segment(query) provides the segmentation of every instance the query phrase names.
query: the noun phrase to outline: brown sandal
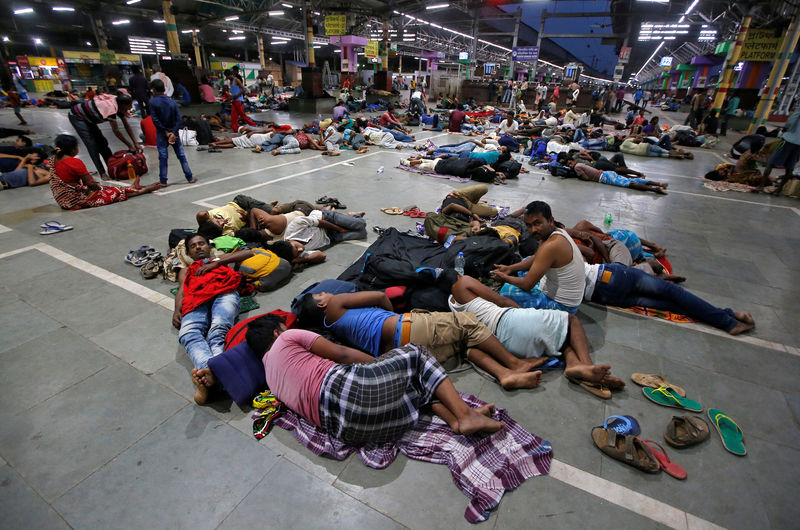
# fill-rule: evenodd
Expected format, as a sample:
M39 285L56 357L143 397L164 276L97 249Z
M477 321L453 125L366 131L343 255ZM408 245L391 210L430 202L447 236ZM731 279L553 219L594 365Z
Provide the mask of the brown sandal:
M651 451L639 438L631 435L621 435L612 429L605 429L601 427L595 427L592 431L592 437L595 444L604 454L647 473L657 473L660 469L660 464Z
M604 385L597 383L587 381L572 377L566 377L570 383L577 384L592 394L602 399L611 399L611 390Z
M710 437L710 430L708 424L701 418L694 416L673 416L668 425L664 435L665 440L674 447L679 448L684 448L701 443Z
M679 395L682 397L686 397L686 393L684 389L667 381L659 374L651 374L633 373L631 376L632 381L640 386L652 388L658 388L664 386L671 388Z

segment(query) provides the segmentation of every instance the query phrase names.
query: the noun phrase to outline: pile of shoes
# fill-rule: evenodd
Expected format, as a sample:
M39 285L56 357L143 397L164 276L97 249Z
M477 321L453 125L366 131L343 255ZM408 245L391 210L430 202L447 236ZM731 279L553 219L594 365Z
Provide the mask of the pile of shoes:
M155 250L154 248L147 245L144 245L135 250L131 249L124 259L125 262L139 268L141 276L145 279L151 279L156 277L163 273L165 261L161 253Z

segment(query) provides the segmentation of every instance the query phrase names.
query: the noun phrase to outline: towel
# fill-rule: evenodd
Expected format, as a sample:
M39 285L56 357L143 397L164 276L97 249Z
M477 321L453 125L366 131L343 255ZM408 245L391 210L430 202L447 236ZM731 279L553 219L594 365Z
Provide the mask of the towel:
M505 491L514 489L531 477L549 473L552 456L551 443L526 430L510 417L505 409L497 408L494 418L505 423L506 427L495 434L456 435L443 420L435 416L421 415L416 425L398 441L379 444L352 445L328 435L324 430L311 424L289 409L274 421L276 425L291 432L298 441L316 455L342 460L356 451L363 465L382 470L394 461L399 451L411 459L448 465L455 484L470 500L464 516L471 524L487 520L490 511L498 506ZM462 398L471 407L476 408L487 404L471 395L461 393Z

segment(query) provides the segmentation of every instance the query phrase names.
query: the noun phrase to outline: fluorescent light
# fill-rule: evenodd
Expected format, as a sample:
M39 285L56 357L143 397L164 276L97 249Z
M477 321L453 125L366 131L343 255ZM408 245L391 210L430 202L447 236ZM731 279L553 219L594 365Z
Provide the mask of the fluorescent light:
M42 44L42 40L39 38L35 38L33 39L35 44Z
M270 16L282 16L284 15L284 11L282 10L271 10L273 11L269 11L266 13Z
M87 41L85 42L86 46L90 46L92 45L91 42Z
M127 0L126 3L128 5L132 5L137 3L141 1L142 0Z
M130 23L130 20L128 19L122 19L120 20L112 21L112 25L122 25Z
M312 11L312 14L315 15L320 15L321 13L317 11Z
M34 9L32 8L22 8L14 11L14 14L17 15L34 13Z
M322 47L320 45L316 45L312 47L315 49L318 49Z
M2 38L2 42L9 42L10 40L11 39L7 36L3 36Z
M181 30L182 35L183 34L186 34L194 32L198 32L201 30L197 29L189 29L187 30Z
M445 8L449 7L449 3L439 3L441 4L436 4L430 5L426 7L426 10L433 10Z
M243 40L247 37L243 36L233 36L228 38L230 39L228 40Z
M240 30L232 30L232 33L236 34L240 34L244 33L244 31Z
M239 17L235 15L233 16L225 17L224 20L227 21L231 21L238 20L239 18Z
M53 8L52 6L52 11L73 12L75 11L75 9L71 7L63 6L54 6Z
M288 8L292 8L295 7L290 4L286 3L281 3L281 6Z
M164 19L153 19L153 22L156 23L162 24L166 22L165 21Z

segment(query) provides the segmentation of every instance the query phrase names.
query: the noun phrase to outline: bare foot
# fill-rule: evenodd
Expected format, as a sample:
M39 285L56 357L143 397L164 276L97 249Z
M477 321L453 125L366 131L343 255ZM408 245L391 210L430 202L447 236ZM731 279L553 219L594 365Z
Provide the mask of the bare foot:
M657 185L665 189L668 188L669 184L668 182L659 182L661 183L657 183Z
M329 154L327 155L332 156L340 156L341 153L337 151L331 151L327 153Z
M457 420L458 427L456 431L459 434L469 435L478 432L494 433L500 430L504 427L504 423L491 419L475 409L471 409Z
M657 194L665 195L669 195L668 194L664 189L660 187L656 187L654 190Z
M734 317L741 322L742 322L755 325L754 319L753 319L752 315L748 312L734 312Z
M492 419L495 412L495 403L490 403L474 409L476 411L485 416Z
M209 388L215 384L215 378L213 373L208 367L202 368L204 369L194 370L197 372L197 376L200 381L204 386Z
M600 382L610 374L610 365L590 365L586 364L584 365L578 365L565 369L564 374L566 377L596 383Z
M253 152L256 153L262 152L262 148L260 146L256 146L250 150Z
M515 362L515 366L510 367L513 371L518 372L529 372L537 368L549 360L543 356L542 357L538 357L526 359L519 359Z
M741 322L741 320L735 327L727 332L732 335L737 335L743 333L752 329L756 326L754 323Z
M274 207L275 206L280 203L278 202L280 201L274 200L268 203L269 205Z
M622 390L626 386L625 382L618 378L610 375L607 375L600 381L602 385L612 390Z
M202 383L198 374L199 371L197 369L193 369L191 373L192 381L197 390L196 391L194 396L194 400L197 404L202 405L206 403L208 399L209 389Z
M367 214L366 213L365 211L360 211L356 212L348 212L348 214L346 215L353 216L359 216L363 217Z
M541 380L542 372L539 370L532 372L519 373L513 372L498 379L503 388L509 390L527 388L535 388L540 384Z

